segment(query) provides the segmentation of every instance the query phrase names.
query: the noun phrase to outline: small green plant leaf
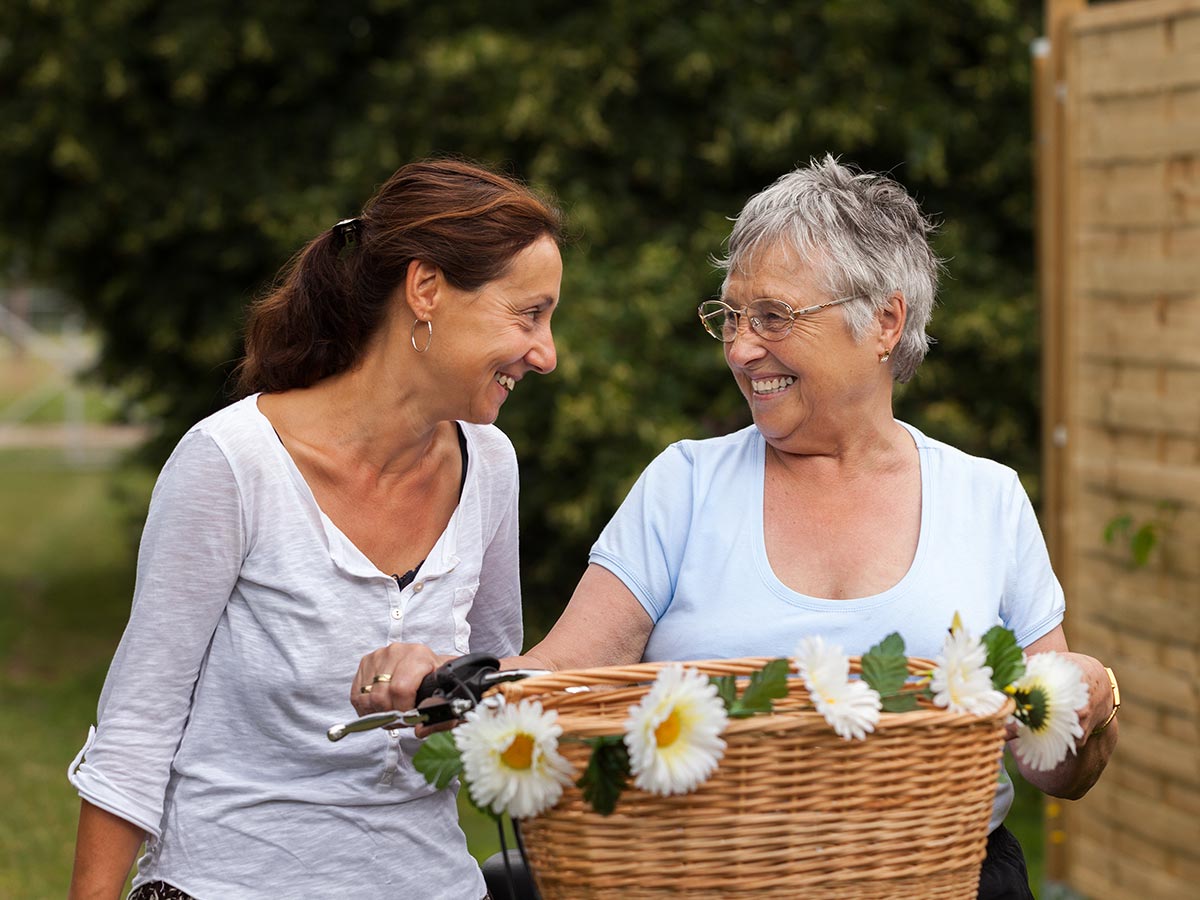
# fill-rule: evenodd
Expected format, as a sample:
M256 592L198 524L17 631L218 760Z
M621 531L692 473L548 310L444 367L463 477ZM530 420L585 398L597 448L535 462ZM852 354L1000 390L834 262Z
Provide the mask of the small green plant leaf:
M1158 542L1158 535L1156 523L1148 522L1139 527L1133 534L1130 540L1130 548L1132 560L1135 566L1139 568L1144 567L1149 562L1149 558Z
M984 634L981 640L986 650L986 665L991 666L993 688L1002 691L1022 676L1025 671L1024 655L1012 632L1002 626L996 625Z
M1110 545L1114 543L1118 536L1127 533L1132 526L1133 520L1131 514L1122 514L1111 519L1105 526L1103 534L1105 543Z
M414 767L423 774L427 782L442 790L463 771L460 754L452 736L449 732L438 732L426 738L422 745L414 755L413 760Z
M743 718L759 713L770 713L773 708L773 700L786 696L789 667L789 660L785 658L771 660L760 670L752 674L741 698L737 699L728 709L730 717Z
M722 701L728 714L736 701L736 677L732 675L726 675L724 676L710 676L709 680L717 689L718 696Z
M863 654L861 662L863 680L883 698L895 697L900 694L907 680L908 674L904 640L898 633L894 632Z
M622 791L626 788L630 774L628 751L620 735L584 739L592 749L587 767L575 785L581 789L583 798L597 813L606 816L611 814Z

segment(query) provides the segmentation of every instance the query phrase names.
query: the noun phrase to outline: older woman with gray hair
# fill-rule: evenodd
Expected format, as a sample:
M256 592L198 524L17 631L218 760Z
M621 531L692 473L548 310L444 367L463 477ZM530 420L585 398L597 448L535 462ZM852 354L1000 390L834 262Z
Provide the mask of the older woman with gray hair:
M801 636L820 634L852 655L863 653L892 631L901 632L910 654L936 657L955 612L975 635L1002 623L1029 653L1068 650L1061 625L1065 607L1032 506L1014 471L995 462L969 456L892 417L892 385L912 378L931 343L926 333L935 299L939 264L928 243L931 225L899 183L880 175L858 172L828 157L786 175L747 202L731 232L722 295L698 307L705 331L723 343L727 363L752 412L753 425L724 437L676 442L649 465L592 549L587 570L562 617L545 639L511 664L556 669L662 660L789 655ZM1022 771L1033 784L1056 796L1079 798L1096 781L1117 741L1113 686L1103 666L1093 658L1071 653L1088 681L1090 702L1079 712L1084 735L1073 754L1053 772ZM1002 826L1014 789L1001 770L980 897L1031 897L1020 846ZM360 709L409 708L416 680L438 661L423 648L393 645L364 658L359 677L394 671L390 695L370 694Z

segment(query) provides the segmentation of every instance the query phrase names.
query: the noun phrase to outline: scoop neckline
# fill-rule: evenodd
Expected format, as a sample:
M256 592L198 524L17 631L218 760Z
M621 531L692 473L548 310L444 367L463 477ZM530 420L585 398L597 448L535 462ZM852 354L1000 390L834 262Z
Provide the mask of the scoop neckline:
M757 484L757 511L754 538L755 562L762 580L775 595L789 604L824 612L859 611L881 607L904 597L918 579L927 557L933 505L933 486L924 454L923 433L907 423L894 419L912 438L917 454L921 485L921 519L916 550L908 569L896 583L882 592L862 597L839 599L817 597L792 589L778 578L770 564L765 545L765 437L755 428L754 460Z

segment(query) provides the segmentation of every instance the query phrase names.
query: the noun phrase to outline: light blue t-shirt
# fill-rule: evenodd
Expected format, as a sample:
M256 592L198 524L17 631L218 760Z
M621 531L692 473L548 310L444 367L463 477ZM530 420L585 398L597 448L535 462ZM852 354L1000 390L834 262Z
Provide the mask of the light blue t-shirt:
M1009 628L1024 647L1061 624L1065 607L1062 590L1051 568L1045 543L1027 495L1013 470L992 461L973 457L906 426L918 448L922 483L920 535L911 568L896 585L877 595L843 601L812 597L787 588L774 574L767 559L763 529L764 439L755 426L716 439L675 442L649 465L591 550L590 561L612 571L630 590L656 623L643 655L647 661L791 655L802 636L819 634L851 655L860 655L893 631L903 635L908 656L936 657L956 611L970 630L979 636L997 623ZM1002 783L992 824L998 825L1011 802L1011 785ZM880 506L880 529L888 528L887 506Z

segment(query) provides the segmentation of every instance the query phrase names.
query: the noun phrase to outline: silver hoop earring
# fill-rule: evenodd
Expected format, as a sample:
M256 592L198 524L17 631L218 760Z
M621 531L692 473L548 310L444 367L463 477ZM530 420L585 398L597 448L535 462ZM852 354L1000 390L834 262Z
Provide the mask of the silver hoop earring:
M410 330L410 341L414 350L418 353L425 353L430 347L432 340L432 325L430 321L415 319ZM419 347L416 338L417 328L418 324L424 324L427 330L427 338L423 347Z
M889 360L890 356L890 349L886 350L880 355L879 360L880 364L885 363Z

